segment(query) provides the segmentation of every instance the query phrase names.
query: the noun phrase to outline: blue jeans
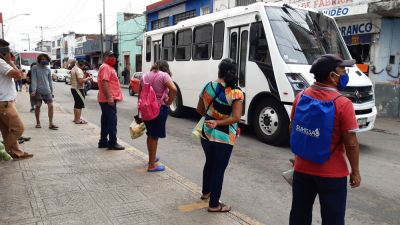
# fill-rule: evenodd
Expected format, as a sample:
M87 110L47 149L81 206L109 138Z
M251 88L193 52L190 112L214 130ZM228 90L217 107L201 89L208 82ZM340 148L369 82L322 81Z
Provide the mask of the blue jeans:
M117 142L117 113L116 102L115 104L111 106L107 103L99 103L101 108L102 113L101 116L101 134L99 142L99 145L106 145L110 147L114 146Z
M293 192L292 208L290 214L290 218L289 225L311 225L312 221L312 211L315 198L318 193L321 209L322 225L344 225L347 193L347 177L337 178L327 178L309 175L294 171L292 192Z
M210 197L209 206L210 207L214 208L219 206L219 199L220 199L223 182L225 169L227 168L232 151L233 147L232 145L214 142L206 140L201 137L201 142L206 158L206 160L203 171L203 180L202 193L204 194L211 193Z

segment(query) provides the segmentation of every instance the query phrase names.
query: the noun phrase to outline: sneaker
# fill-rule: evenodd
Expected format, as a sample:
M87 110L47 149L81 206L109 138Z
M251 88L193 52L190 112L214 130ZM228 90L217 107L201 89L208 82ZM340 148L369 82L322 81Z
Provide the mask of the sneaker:
M4 147L1 147L1 145L0 145L0 160L9 161L13 159L5 150ZM1 148L2 148L3 148L2 150Z
M117 143L115 145L111 146L108 147L108 150L124 150L125 148L125 147Z

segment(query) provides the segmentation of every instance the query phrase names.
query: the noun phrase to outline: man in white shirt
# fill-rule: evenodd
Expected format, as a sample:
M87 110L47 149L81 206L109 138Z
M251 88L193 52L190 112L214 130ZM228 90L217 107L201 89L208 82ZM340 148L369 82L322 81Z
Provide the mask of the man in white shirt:
M15 88L14 79L21 79L22 77L21 71L18 69L12 61L8 42L0 38L0 128L6 150L14 159L24 159L33 157L33 154L30 154L21 150L18 142L18 138L23 134L24 130L24 126L22 122L16 109L15 101L17 93Z

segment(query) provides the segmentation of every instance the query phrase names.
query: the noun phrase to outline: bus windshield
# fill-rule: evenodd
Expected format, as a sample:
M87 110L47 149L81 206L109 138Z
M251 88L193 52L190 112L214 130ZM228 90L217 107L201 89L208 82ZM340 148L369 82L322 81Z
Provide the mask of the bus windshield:
M306 64L310 65L320 56L324 54L336 54L345 59L351 59L341 38L334 20L320 13L303 10L295 9L288 5L284 5L283 7L266 7L266 11L271 25L274 37L281 55L285 62L289 64Z
M21 63L22 65L26 66L30 66L32 63L37 61L37 56L40 54L36 53L20 53Z

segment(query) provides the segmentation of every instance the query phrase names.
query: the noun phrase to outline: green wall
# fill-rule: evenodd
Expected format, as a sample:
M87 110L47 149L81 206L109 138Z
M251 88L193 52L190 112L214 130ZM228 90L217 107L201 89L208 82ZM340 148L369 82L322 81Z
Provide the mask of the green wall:
M119 71L119 76L123 76L121 74L125 67L125 63L124 56L129 54L130 58L130 75L131 75L138 70L142 68L137 68L136 61L136 55L142 55L142 46L137 46L137 41L142 41L145 28L146 22L145 16L139 15L133 18L125 15L133 15L130 13L117 13L117 29L119 56L118 63ZM123 82L123 77L120 81Z

